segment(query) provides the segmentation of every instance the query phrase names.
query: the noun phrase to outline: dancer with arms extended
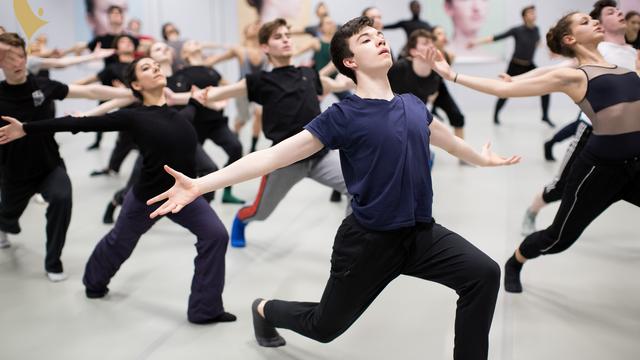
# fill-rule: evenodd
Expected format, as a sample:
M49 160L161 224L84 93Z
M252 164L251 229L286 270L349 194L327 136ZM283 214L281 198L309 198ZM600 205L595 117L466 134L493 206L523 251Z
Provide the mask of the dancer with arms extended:
M250 154L226 168L197 180L192 179L172 169L166 168L177 180L171 189L148 201L152 203L167 199L151 216L179 212L202 192L253 178L304 159L326 147L340 150L341 162L347 186L352 196L353 213L344 220L337 233L333 248L330 276L320 303L257 299L252 305L255 335L260 345L274 347L285 343L274 328L286 328L321 342L329 342L347 330L391 281L402 274L438 282L456 290L459 296L455 330L454 359L486 359L488 355L488 337L499 286L499 268L495 262L460 236L436 223L431 214L432 187L428 164L430 139L433 144L470 163L482 166L509 165L519 161L518 157L502 158L491 152L488 145L479 154L431 116L423 102L411 94L394 95L389 84L387 73L392 64L389 47L380 31L372 27L373 21L366 17L359 17L348 22L338 30L331 43L332 60L341 73L348 76L357 83L356 93L334 105L309 123L303 131L266 150Z
M525 261L544 255L559 253L569 248L579 237L589 224L611 205L621 200L640 206L640 110L640 79L635 71L609 64L596 48L604 39L604 31L598 20L580 12L573 12L563 16L547 34L547 43L552 52L568 57L576 57L580 68L562 68L551 71L541 76L514 82L509 82L460 74L453 71L435 48L429 49L427 55L434 67L444 78L479 91L494 95L518 97L543 95L553 92L563 92L576 102L593 123L593 132L584 148L574 162L567 179L559 209L551 225L547 228L527 236L505 265L505 289L510 292L522 292L520 273Z
M196 172L196 148L198 143L197 134L191 122L195 112L200 106L196 100L190 100L186 108L180 111L167 106L164 91L166 78L155 61L146 57L133 61L127 71L128 85L142 102L142 106L121 110L102 116L80 118L66 117L22 124L14 118L3 116L10 124L0 129L0 145L24 137L31 138L38 134L68 131L130 131L144 159L139 179L125 197L121 212L113 228L96 246L86 265L83 281L86 288L86 296L90 298L100 298L105 296L109 290L107 286L120 267L132 253L138 241L155 223L149 216L157 207L144 204L144 200L171 184L171 179L162 171L162 165L167 163L194 177ZM203 323L235 321L235 316L224 311L222 300L222 291L224 286L225 258L228 236L223 224L203 197L197 197L182 213L169 216L171 220L188 229L197 236L195 265L188 310L188 320L194 323Z

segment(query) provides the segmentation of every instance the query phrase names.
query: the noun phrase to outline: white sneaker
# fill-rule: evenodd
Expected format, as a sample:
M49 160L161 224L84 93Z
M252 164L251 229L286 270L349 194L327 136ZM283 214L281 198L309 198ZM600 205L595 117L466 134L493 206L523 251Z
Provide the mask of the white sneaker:
M67 279L67 275L63 272L59 273L55 273L47 272L47 276L50 281L53 282L59 282L63 281Z
M8 240L8 236L6 232L2 231L0 231L0 249L3 249L8 248L11 246L11 242Z
M34 203L41 205L45 205L48 204L47 202L40 193L38 193L34 195L33 198Z
M535 222L536 216L537 214L533 213L528 209L526 210L522 224L521 233L523 236L527 236L535 232L536 232Z

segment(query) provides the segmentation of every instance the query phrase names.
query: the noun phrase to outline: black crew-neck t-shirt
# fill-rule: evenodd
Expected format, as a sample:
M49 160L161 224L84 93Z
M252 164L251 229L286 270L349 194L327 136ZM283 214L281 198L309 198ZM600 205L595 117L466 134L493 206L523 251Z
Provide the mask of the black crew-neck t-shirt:
M49 119L55 116L54 100L63 100L67 95L69 90L67 85L46 78L28 75L26 83L12 86L5 81L0 82L0 115L13 117L26 124ZM0 161L3 179L10 181L16 181L35 178L48 173L62 163L57 144L52 134L38 134L30 137L25 137L4 145L0 145ZM5 121L0 120L0 126L6 125Z
M433 69L428 76L422 77L416 74L412 67L412 62L408 59L401 59L394 64L389 71L388 76L393 92L399 94L409 93L414 95L426 104L428 97L434 94L438 91L442 79Z
M182 92L189 91L192 85L202 89L211 86L219 86L222 76L214 69L210 67L200 66L188 66L178 71L172 76L172 80L168 81L168 85L175 87L175 91L172 87L172 91ZM198 134L207 130L201 126L206 126L207 123L222 121L226 121L222 110L219 111L204 107L200 107L197 112L194 121Z
M492 40L497 41L508 37L513 36L515 41L515 49L512 57L518 59L533 62L533 59L537 45L540 40L540 34L537 26L531 28L521 24L520 26L514 27L503 33L494 36Z
M139 39L133 36L126 34L104 34L106 35L95 36L86 46L93 52L99 42L102 49L113 49L115 44L113 44L116 37L120 35L126 35L132 40L134 44L134 48L137 48L139 44ZM118 58L115 54L111 56L104 59L105 66L114 62L118 62Z
M127 131L131 134L143 157L143 164L140 177L133 187L134 193L139 200L144 201L170 188L174 182L173 178L162 169L165 164L191 177L196 177L195 154L197 142L197 136L191 122L197 107L202 106L191 99L189 105L180 111L169 106L141 106L134 108L120 110L101 116L79 118L65 117L24 124L24 129L27 135L23 140L40 134L67 131L75 132L106 131Z
M271 71L262 71L246 76L248 99L263 106L263 130L266 137L272 141L274 145L298 133L313 119L321 113L318 96L324 92L317 70L307 67L286 66L275 68Z
M97 74L99 80L103 85L110 86L114 86L113 82L116 80L120 81L122 84L126 84L126 71L130 64L131 63L116 61L105 66L105 68Z

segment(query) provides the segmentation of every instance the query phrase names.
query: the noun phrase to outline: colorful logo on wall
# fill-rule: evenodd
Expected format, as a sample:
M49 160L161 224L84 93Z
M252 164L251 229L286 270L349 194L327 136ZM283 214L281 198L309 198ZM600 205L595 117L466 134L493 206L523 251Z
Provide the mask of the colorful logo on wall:
M17 19L26 36L28 43L32 36L43 26L48 23L46 20L41 19L44 12L42 8L39 8L37 15L33 12L27 0L14 0L13 2L14 12Z

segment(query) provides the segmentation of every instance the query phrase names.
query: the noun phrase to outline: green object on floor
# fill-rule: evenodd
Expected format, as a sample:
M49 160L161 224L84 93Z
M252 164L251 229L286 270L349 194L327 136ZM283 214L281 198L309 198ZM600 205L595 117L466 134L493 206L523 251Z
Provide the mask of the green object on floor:
M231 187L227 187L224 189L222 201L223 203L236 204L243 204L246 202L245 201L234 196L231 192Z

